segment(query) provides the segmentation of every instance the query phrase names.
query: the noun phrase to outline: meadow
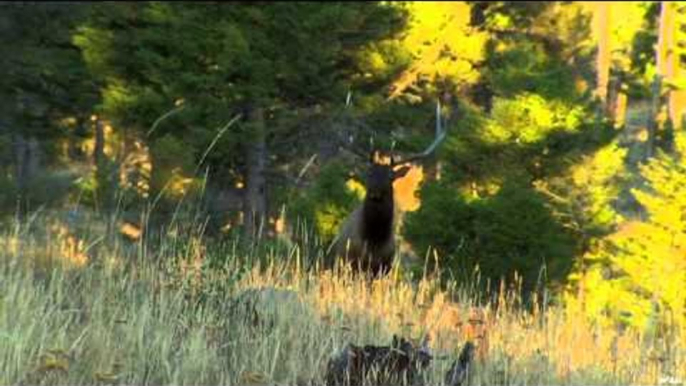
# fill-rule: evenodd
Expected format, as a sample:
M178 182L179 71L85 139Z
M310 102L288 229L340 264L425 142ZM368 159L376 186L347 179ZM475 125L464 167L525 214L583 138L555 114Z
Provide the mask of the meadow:
M473 283L441 282L433 271L412 280L398 264L387 277L372 281L352 274L348 267L340 266L332 271L305 269L317 248L285 243L242 246L239 239L211 244L202 242L202 222L185 227L172 224L157 236L131 242L119 236L115 226L95 217L78 217L78 226L69 225L76 220L62 213L38 213L26 218L13 220L0 237L0 289L0 385L23 384L290 385L322 384L328 359L347 343L387 345L395 334L418 342L428 334L434 359L423 376L427 384L442 384L445 372L467 340L477 347L471 374L471 384L519 385L524 384L683 384L686 377L686 346L678 328L664 329L656 333L592 324L577 310L563 307L545 292L533 306L524 306L515 286L486 297L478 294Z

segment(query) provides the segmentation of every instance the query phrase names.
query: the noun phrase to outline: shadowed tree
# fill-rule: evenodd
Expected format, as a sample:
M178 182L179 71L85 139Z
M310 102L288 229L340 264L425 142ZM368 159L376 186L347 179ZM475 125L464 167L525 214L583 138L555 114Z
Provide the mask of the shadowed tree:
M0 79L0 134L10 145L4 150L10 153L8 165L13 169L9 172L21 198L22 205L32 205L29 201L45 195L45 188L30 189L45 167L57 161L57 145L64 139L72 140L85 126L93 106L97 100L97 89L88 73L78 49L71 41L71 35L90 5L86 4L71 4L63 5L27 2L3 4L0 16L0 33L3 37L3 43L0 47L0 71L3 75ZM52 197L58 196L57 191L52 191Z
M380 3L272 3L264 4L204 2L200 3L159 3L109 4L98 9L78 38L91 69L104 83L102 112L115 121L115 128L132 128L137 135L152 144L168 135L183 143L197 167L208 171L210 186L224 180L224 184L241 186L243 219L247 236L258 237L259 226L267 221L272 163L282 151L291 151L271 144L273 140L295 134L283 132L285 125L276 124L279 117L287 113L340 100L349 87L379 89L379 76L365 76L370 46L401 31L405 17L401 7ZM152 133L148 133L151 123L173 107L181 103L184 109L160 123ZM240 121L229 129L223 130L227 122L240 114ZM153 157L153 174L164 172L157 168ZM183 175L192 175L194 170L182 170ZM162 186L156 186L153 195L162 191Z

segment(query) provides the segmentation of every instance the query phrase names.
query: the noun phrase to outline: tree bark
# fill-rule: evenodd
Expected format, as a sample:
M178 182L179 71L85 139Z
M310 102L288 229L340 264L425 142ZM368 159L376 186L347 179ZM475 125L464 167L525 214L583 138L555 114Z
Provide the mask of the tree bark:
M93 154L94 166L99 167L104 156L104 140L105 142L104 133L104 129L102 121L98 118L95 122L95 141Z
M621 127L624 125L626 116L627 96L624 90L624 85L623 78L621 75L611 76L608 86L608 91L606 107L606 115L613 123L615 127Z
M27 140L24 136L17 134L14 138L15 170L15 174L18 188L22 192L26 189L33 178L37 175L40 168L41 158L41 153L39 141L32 137Z
M652 87L652 98L650 112L647 125L647 135L648 133L646 144L645 160L647 160L653 156L655 146L658 127L658 117L661 104L661 76L656 73Z
M28 183L28 143L22 135L16 134L13 139L15 162L15 177L18 190L21 192L25 190Z
M28 140L27 147L28 152L26 162L27 166L26 173L27 171L28 180L31 181L39 172L41 164L41 160L42 156L39 141L34 137L32 137Z
M266 129L264 119L264 112L262 108L258 107L250 109L248 117L253 131L251 144L247 147L247 157L248 163L246 177L246 187L244 207L244 224L246 236L251 240L256 240L260 238L266 224L267 216L267 183L265 173L268 153L266 143Z
M648 137L646 147L645 159L647 160L653 156L655 148L657 132L660 125L660 114L663 105L662 94L662 83L664 78L667 73L668 42L669 28L671 16L668 2L661 2L661 10L659 18L659 25L658 42L656 48L656 72L651 90L652 96L651 107L647 125Z
M668 82L674 79L675 75L675 69L674 40L674 30L675 24L673 8L670 3L663 1L661 4L660 35L658 48L661 62L658 62L659 67L658 71L663 75L663 79ZM673 93L667 88L665 98L667 102L667 117L675 123L674 111L672 103L672 99Z
M682 67L679 52L679 42L677 40L677 33L682 26L680 22L679 9L684 5L672 4L666 2L661 3L667 14L665 21L666 25L665 30L665 75L668 80L675 80L681 78L686 75ZM683 116L686 111L686 90L680 89L673 89L668 92L668 100L667 105L669 118L672 122L675 129L681 129L683 122Z
M597 76L596 93L606 113L609 110L607 104L608 87L611 61L610 32L611 12L610 3L605 2L601 2L596 5L598 6L596 21L598 28L598 49L596 61L597 61Z
M76 122L74 131L69 135L68 140L68 155L70 160L77 161L85 161L86 156L83 152L80 146L83 140L87 133L88 129L87 124L87 120L81 117L78 117Z

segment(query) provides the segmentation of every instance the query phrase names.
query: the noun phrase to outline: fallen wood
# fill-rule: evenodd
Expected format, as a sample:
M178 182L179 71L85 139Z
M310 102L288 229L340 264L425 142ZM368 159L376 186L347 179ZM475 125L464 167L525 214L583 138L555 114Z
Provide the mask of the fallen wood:
M475 348L472 342L466 342L457 360L455 360L448 371L445 376L445 386L460 386L469 384L471 364L474 354Z
M327 386L388 385L408 385L421 386L425 384L421 372L426 369L433 359L426 341L420 347L416 347L408 340L394 336L390 346L375 346L371 345L359 346L350 343L331 358L327 366L325 381ZM474 350L472 342L467 342L458 358L453 363L445 376L446 385L453 386L464 386L469 379L470 365Z

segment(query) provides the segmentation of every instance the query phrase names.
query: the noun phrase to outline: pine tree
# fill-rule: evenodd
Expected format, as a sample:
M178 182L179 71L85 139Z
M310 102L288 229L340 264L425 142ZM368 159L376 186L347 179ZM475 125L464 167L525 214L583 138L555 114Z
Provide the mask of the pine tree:
M319 108L333 102L340 103L349 89L372 91L379 90L392 72L393 50L376 50L375 45L391 38L403 29L405 16L401 6L378 3L328 3L324 5L303 3L225 4L216 2L194 3L153 3L138 4L108 4L98 8L87 26L83 27L77 39L92 70L104 83L102 112L119 128L130 128L143 140L153 146L164 138L172 151L172 140L184 145L187 153L192 154L191 170L177 171L184 176L195 177L196 169L209 170L210 184L229 186L242 185L243 211L247 235L255 235L260 223L266 222L269 210L270 179L295 158L312 155L292 154L293 149L303 149L293 142L301 128L293 122L303 110ZM161 193L165 179L154 177L170 173L154 158L174 156L163 152L164 147L157 146L158 151L153 154L153 190ZM369 76L370 56L391 62L386 71L377 71ZM152 123L171 111L175 112L151 130ZM222 129L237 115L240 120L228 130ZM279 120L289 118L290 124Z

